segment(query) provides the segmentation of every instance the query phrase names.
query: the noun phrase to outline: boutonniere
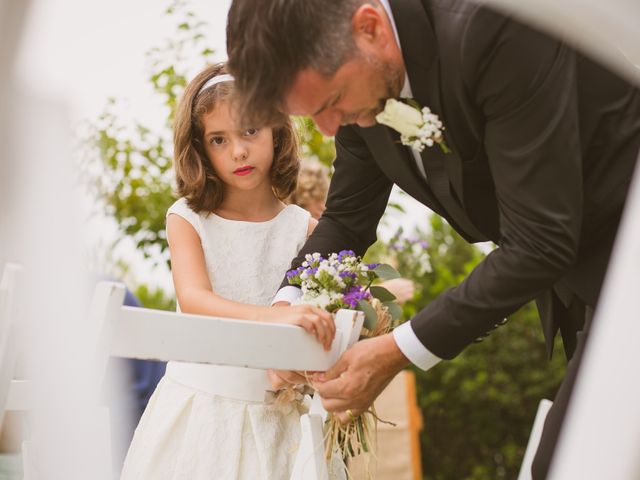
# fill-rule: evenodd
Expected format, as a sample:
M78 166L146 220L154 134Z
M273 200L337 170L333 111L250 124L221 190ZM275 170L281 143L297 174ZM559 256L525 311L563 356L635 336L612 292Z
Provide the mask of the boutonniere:
M423 152L425 146L430 147L437 143L445 154L451 152L444 140L442 132L444 129L443 125L438 116L430 111L428 107L421 108L414 100L410 99L406 103L393 99L387 99L384 110L376 116L377 122L388 126L400 133L402 144L414 148L420 152Z

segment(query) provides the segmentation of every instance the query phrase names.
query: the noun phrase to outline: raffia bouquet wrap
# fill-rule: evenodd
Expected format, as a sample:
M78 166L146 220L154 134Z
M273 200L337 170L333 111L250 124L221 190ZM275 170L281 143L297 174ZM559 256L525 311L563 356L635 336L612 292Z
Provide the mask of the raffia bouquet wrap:
M372 284L378 280L385 280L399 277L398 273L388 264L366 264L353 251L345 250L338 253L332 253L326 258L317 253L307 255L301 267L288 272L287 277L290 284L300 287L303 293L296 303L310 304L333 313L341 309L359 310L364 312L365 319L361 337L373 337L387 333L400 322L402 312L393 295L383 287ZM337 453L346 459L363 454L366 465L374 454L375 447L374 442L378 419L373 407L346 425L342 425L338 419L331 414L328 418L326 428L326 453L328 461Z

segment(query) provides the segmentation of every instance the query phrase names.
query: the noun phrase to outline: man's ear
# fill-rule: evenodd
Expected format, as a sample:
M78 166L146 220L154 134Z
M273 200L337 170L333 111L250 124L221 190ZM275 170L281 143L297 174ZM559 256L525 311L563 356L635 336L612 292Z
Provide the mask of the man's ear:
M387 41L388 34L387 30L391 27L382 9L369 4L362 4L354 13L352 17L352 32L354 40L360 49L372 46L379 48Z

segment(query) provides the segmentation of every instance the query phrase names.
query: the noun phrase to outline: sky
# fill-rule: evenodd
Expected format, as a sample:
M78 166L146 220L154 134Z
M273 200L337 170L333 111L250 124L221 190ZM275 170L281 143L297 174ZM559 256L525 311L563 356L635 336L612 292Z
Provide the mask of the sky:
M130 117L151 128L162 127L165 113L161 101L153 92L149 82L149 65L145 55L149 49L163 44L176 30L177 18L167 16L164 10L174 2L167 0L112 0L108 2L92 0L31 0L31 6L26 19L14 73L18 85L31 96L54 101L63 105L72 123L72 127L86 120L96 120L111 96L123 102ZM196 17L208 22L205 43L216 51L215 60L226 59L225 36L226 17L231 0L189 0L189 7ZM116 238L116 223L100 218L92 218L86 222L84 233L89 261L93 268L101 270L110 263L105 247ZM133 245L125 242L114 254L131 265L130 274L124 279L129 285L143 283L171 290L171 278L166 268L154 269L139 256ZM86 212L90 211L91 198L87 198ZM202 66L194 65L195 71Z
M145 54L151 47L158 46L175 31L175 20L165 15L164 11L172 2L165 0L111 0L107 2L92 0L32 0L32 6L25 26L21 52L18 57L16 69L19 83L36 94L63 99L68 105L73 118L93 118L100 112L108 96L127 99L138 117L152 124L156 119L157 104L147 82L148 72ZM206 41L218 52L216 59L226 58L225 39L226 16L231 0L190 0L190 5L194 13L209 24Z
M15 69L16 79L20 86L34 96L59 101L65 106L73 122L96 119L103 110L108 98L113 97L125 102L127 114L151 128L160 127L164 124L162 102L154 94L148 81L149 67L145 54L150 48L160 46L175 33L177 18L165 15L165 9L174 2L166 0L112 0L108 1L84 0L32 0ZM226 17L231 0L190 0L189 5L196 17L207 22L205 44L217 51L213 59L223 61L226 57L225 37ZM131 245L125 244L116 252L132 265L130 283L146 283L168 289L172 286L167 270L153 271L146 262L141 261ZM401 220L397 215L389 220L388 226L382 227L382 236L388 236L401 223L410 230L413 225L427 226L429 210L407 196L394 199L404 205L409 213ZM88 242L92 244L91 260L98 266L107 261L103 256L104 247L115 234L115 226L104 220L90 223L88 230ZM202 66L194 65L195 70Z

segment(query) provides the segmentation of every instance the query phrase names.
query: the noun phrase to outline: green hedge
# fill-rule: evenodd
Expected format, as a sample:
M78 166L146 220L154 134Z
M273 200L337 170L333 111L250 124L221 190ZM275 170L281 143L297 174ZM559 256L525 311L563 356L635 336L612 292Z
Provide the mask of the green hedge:
M418 397L424 420L424 427L421 437L424 478L443 480L516 478L522 459L538 404L541 398L553 398L564 372L566 362L560 344L556 344L556 353L550 362L547 357L537 312L532 303L512 315L507 323L481 342L473 345L452 361L445 361L426 373L416 369ZM403 276L413 279L417 287L416 297L404 305L405 316L409 318L445 290L460 283L485 254L467 243L436 215L431 218L431 231L427 233L416 231L411 239L401 231L385 245L379 244L372 250L372 255L395 265ZM424 250L429 254L431 271L424 272Z

